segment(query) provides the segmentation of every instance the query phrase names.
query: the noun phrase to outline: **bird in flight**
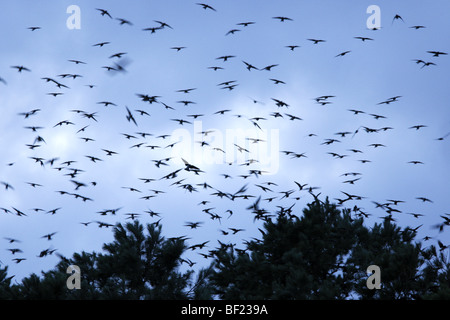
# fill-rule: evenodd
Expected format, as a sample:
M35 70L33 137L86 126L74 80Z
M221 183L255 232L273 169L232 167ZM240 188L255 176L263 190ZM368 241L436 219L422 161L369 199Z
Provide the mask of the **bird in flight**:
M423 202L428 202L432 203L433 201L425 197L416 197L416 199L421 200Z
M225 35L234 34L237 32L242 31L239 29L232 29L228 31Z
M426 51L429 53L433 54L434 57L439 57L441 55L448 55L448 53L439 51Z
M255 24L255 22L250 21L248 22L243 22L235 24L238 25L246 27L252 24Z
M26 67L22 66L24 65L17 66L17 65L15 66L11 66L11 68L14 68L18 70L18 72L26 71L31 72L31 70Z
M326 40L318 39L314 39L310 38L312 39L306 39L310 41L311 41L315 44L322 43L322 42L326 42Z
M247 61L242 61L246 66L247 70L251 71L251 69L259 70L259 69L251 64L246 62Z
M71 59L67 61L72 62L76 64L87 64L84 62L79 60L73 59Z
M287 45L289 46L284 46L290 49L291 51L295 51L293 50L297 48L299 47L301 47L297 45Z
M101 43L97 43L92 46L104 47L102 46L106 45L111 43L110 42L99 42Z
M102 9L96 8L96 10L100 11L101 15L104 16L106 15L107 16L111 18L112 20L112 17L108 11L104 9Z
M396 20L402 20L400 21L404 22L403 18L398 14L396 14L393 19L392 22L392 23Z
M101 149L108 154L105 155L110 156L117 154L117 152L106 149Z
M192 91L197 89L195 88L190 88L188 89L181 89L176 91L176 92L187 93L191 92Z
M202 6L202 8L206 10L207 9L209 9L213 11L216 11L216 9L215 9L211 6L207 4L203 3L195 3L198 5Z
M374 148L383 147L387 147L385 145L378 143L372 143L374 144L370 144L369 146L373 146Z
M408 128L410 129L414 129L419 130L421 128L428 127L425 125L415 125Z
M137 123L134 117L128 107L126 107L127 113L126 119L130 122L131 120L137 127Z
M173 29L170 25L165 22L157 20L154 20L154 22L159 23L161 28L163 28L167 27L171 29Z
M280 22L288 21L292 21L294 20L288 17L280 16L275 16L277 17L273 17L273 19L277 19L281 21Z
M336 57L344 56L352 51L345 51L343 52L342 52L335 56Z
M411 161L407 162L409 163L414 164L423 164L423 162L415 160Z
M163 28L159 26L160 27L148 27L141 30L146 31L151 31L152 34L156 32L158 30L163 29Z
M449 132L443 136L436 139L435 140L441 141L445 139L446 137L450 135L450 132Z
M273 65L269 65L259 70L262 70L271 71L271 69L279 65L277 64L271 64Z
M423 64L421 68L421 69L425 67L433 65L433 66L437 65L433 62L423 62Z
M286 113L284 114L289 117L289 120L303 120L303 119L297 116Z
M284 81L272 78L270 79L268 79L274 82L276 84L286 84Z
M367 41L367 40L371 41L369 40L375 40L373 39L368 37L364 37L358 36L359 37L355 37L353 38L358 39L362 41L363 42Z
M190 227L188 228L194 229L198 228L202 223L203 225L203 222L199 221L201 222L186 222L185 226Z
M109 101L100 101L102 102L97 102L97 104L104 104L105 107L109 106L107 105L117 106L116 104Z
M124 52L120 52L115 54L114 54L109 57L110 58L120 58L127 53Z
M381 115L375 114L368 114L372 116L377 120L380 119L385 119L386 117Z
M348 111L350 111L354 113L356 115L360 113L366 113L364 111L352 109L348 109Z
M52 237L57 233L55 232L51 233L50 233L43 236L40 238L46 238L48 240L52 240Z
M134 24L129 21L125 19L121 18L117 18L115 19L120 21L120 25L122 25L126 24L131 26L132 25Z
M228 61L228 59L236 57L233 55L223 55L225 56L221 56L215 59L217 60L221 59L225 62L226 61Z

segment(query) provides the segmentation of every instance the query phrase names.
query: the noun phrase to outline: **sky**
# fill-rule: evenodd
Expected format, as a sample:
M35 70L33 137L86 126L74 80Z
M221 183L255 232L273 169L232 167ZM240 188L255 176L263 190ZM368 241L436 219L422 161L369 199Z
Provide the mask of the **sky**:
M244 249L243 241L260 236L261 221L256 221L249 207L261 196L260 205L273 213L281 207L291 207L300 217L305 206L314 199L308 188L322 200L346 199L345 193L362 197L345 201L342 208L357 206L370 215L366 220L367 226L382 222L387 213L373 202L385 204L392 200L404 201L390 207L400 210L392 215L399 226L419 227L416 240L433 237L423 245L450 244L449 233L435 228L450 211L449 189L450 121L448 78L450 58L446 53L435 56L427 51L449 52L449 22L444 13L450 9L449 1L291 1L247 0L207 1L214 11L193 1L1 1L0 6L2 48L0 52L0 184L0 262L17 281L33 273L50 270L59 260L55 253L71 257L74 252L100 252L103 244L113 240L112 228L99 227L98 221L110 224L131 222L130 212L143 224L161 221L165 238L187 236L189 246L208 241L203 250L187 250L195 269L210 264L201 254L220 246L218 240ZM53 248L56 252L41 258L40 251ZM200 168L201 172L187 171L187 164ZM190 222L201 222L195 230L185 225ZM221 192L248 197L220 197ZM141 96L156 96L151 104ZM377 30L370 30L371 22L379 23ZM120 208L115 214L100 212ZM27 67L21 73L15 66ZM49 241L44 235L55 233ZM230 228L243 229L234 234ZM296 183L307 186L301 191ZM15 258L27 259L16 264ZM307 39L326 40L317 43ZM22 250L12 255L13 248ZM411 213L422 214L417 219Z

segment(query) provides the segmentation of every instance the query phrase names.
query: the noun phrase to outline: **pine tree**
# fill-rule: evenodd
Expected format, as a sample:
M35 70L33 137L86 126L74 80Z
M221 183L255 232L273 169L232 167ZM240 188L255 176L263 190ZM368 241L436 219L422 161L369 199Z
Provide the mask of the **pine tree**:
M5 300L10 298L11 296L11 282L12 276L8 277L7 271L8 267L7 266L2 269L0 269L0 300Z
M21 284L12 286L8 297L15 299L128 299L136 300L149 299L189 299L193 297L200 296L205 299L211 298L207 291L202 283L206 277L199 278L197 283L192 283L193 271L180 272L178 269L181 263L181 257L187 248L183 239L165 239L162 235L162 227L154 224L148 224L145 229L137 220L126 225L118 224L114 227L114 241L103 245L104 253L75 253L71 259L60 256L61 260L54 270L42 273L42 278L33 273L28 277L23 279ZM68 289L66 283L69 276L66 269L71 265L79 266L81 273L81 280L80 289Z
M237 252L233 247L223 248L216 252L209 281L214 288L214 293L221 299L420 299L448 297L450 285L449 262L438 256L434 246L424 249L420 243L414 241L416 231L409 228L402 229L387 219L381 224L376 224L371 228L366 227L362 218L352 217L349 209L338 210L336 205L316 199L305 208L301 217L281 212L274 221L270 219L265 220L262 240L248 241L246 250ZM370 265L378 265L381 270L381 289L369 289L366 283L368 278L367 269Z
M70 259L60 255L60 261L53 270L42 272L41 277L33 273L17 284L12 284L6 268L0 269L0 299L131 299L135 300L150 299L205 299L215 298L227 300L271 299L275 300L312 299L450 299L450 262L447 250L442 246L438 249L432 245L424 248L422 243L415 240L416 231L410 228L401 228L388 219L368 227L362 217L354 217L348 209L340 209L334 204L316 199L303 210L302 215L297 216L290 210L281 210L274 215L259 207L259 200L251 208L264 223L261 238L246 242L246 250L237 249L234 245L223 245L214 251L213 261L209 267L199 270L194 280L194 270L180 272L182 257L188 248L183 237L166 239L162 234L162 226L154 224L141 225L138 220L124 225L119 223L113 228L114 240L103 245L103 251L74 253ZM381 271L381 289L370 289L367 285L367 267L377 265ZM68 268L71 264L80 267L80 289L67 289Z

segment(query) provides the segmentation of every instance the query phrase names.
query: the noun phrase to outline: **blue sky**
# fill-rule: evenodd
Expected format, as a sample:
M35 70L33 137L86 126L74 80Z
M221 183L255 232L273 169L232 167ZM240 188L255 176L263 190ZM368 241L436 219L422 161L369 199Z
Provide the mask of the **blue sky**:
M324 197L345 199L342 191L367 198L344 202L349 207L356 205L372 215L366 221L370 226L387 214L372 202L384 203L389 199L402 200L393 216L401 226L420 227L417 239L429 236L446 244L450 244L450 236L433 228L449 210L449 143L450 121L448 81L449 56L434 57L426 51L448 52L449 21L444 14L450 7L447 1L207 1L217 11L205 10L194 1L134 2L104 1L17 1L0 3L2 46L0 54L0 76L6 83L0 83L0 180L13 187L0 186L0 207L12 212L0 211L0 260L18 279L53 267L59 259L54 255L38 259L41 250L52 248L67 256L80 251L100 251L103 243L113 240L111 229L99 228L94 221L112 223L128 221L126 213L139 213L142 224L161 220L165 237L187 235L191 245L209 240L203 254L219 245L217 241L235 243L243 248L242 240L260 236L258 223L247 208L260 194L262 198L277 197L273 202L262 201L262 206L273 211L279 206L294 206L297 215L313 197L306 191L300 191L294 181L320 188L313 191ZM367 29L367 7L377 4L381 14L381 30ZM67 9L71 4L80 7L80 29L67 29ZM243 185L254 198L232 200L211 195L217 190L235 194ZM181 170L175 179L160 179L185 166L181 158L205 171L199 174ZM120 61L125 64L126 72L107 71L104 66L113 66ZM209 263L195 251L188 257L200 266ZM158 97L155 103L142 102L137 93ZM160 26L156 19L171 26L151 32L142 29ZM116 215L101 216L98 212L121 207ZM244 177L251 169L267 171L264 175ZM57 191L76 193L94 200L85 201ZM260 69L275 64L271 70L247 70L244 61ZM213 221L203 209L209 209L223 218ZM198 229L188 229L185 222L204 222ZM228 81L238 85L229 91L218 84ZM318 104L314 98L331 95L326 105ZM234 235L220 232L229 228L246 229ZM58 88L44 77L50 77L69 88ZM153 161L173 157L158 169ZM366 132L362 126L373 129L393 127L387 131ZM293 158L281 151L292 151L307 157ZM74 178L67 176L71 167L81 170ZM268 182L272 192L264 193L259 186ZM202 131L212 130L203 140L209 144L201 147ZM182 183L196 187L195 193L181 188ZM127 121L127 107L138 124ZM402 96L390 104L379 104L394 96ZM102 16L97 8L106 9L113 17ZM120 25L118 18L128 19L133 25ZM80 74L77 78L61 78L60 74ZM436 63L424 67L413 59ZM273 99L283 100L288 106L278 107ZM28 216L17 217L13 208L23 211ZM160 213L160 217L149 217L148 209ZM17 65L29 68L30 72L10 68ZM123 61L109 56L124 52ZM22 114L35 109L41 109L27 118ZM9 248L20 248L23 252L12 255ZM283 191L295 190L288 198L283 198ZM182 119L192 122L181 125L172 119ZM199 185L206 182L216 189L205 189ZM13 238L22 241L12 244L2 238ZM416 197L428 197L433 203L419 201ZM292 21L278 21L277 16L290 17ZM35 133L26 127L32 126L43 127ZM43 158L43 167L30 157ZM327 139L341 140L329 145L323 144ZM226 62L218 58L225 55L234 55ZM112 101L116 106L103 106L102 101ZM71 179L86 184L78 189ZM65 119L74 124L55 126ZM345 156L341 159L331 156L330 151ZM314 45L310 38L327 40ZM41 236L56 232L50 241ZM353 184L343 182L354 178L362 178ZM286 113L302 118L290 121ZM359 172L359 176L342 176L349 172ZM12 258L27 258L16 265ZM94 162L85 156L93 156L103 160ZM418 220L408 213L424 214ZM92 45L105 41L110 43L100 47ZM70 167L62 163L70 160L76 161ZM69 59L80 60L87 64L75 64ZM109 157L103 149L118 153ZM188 94L177 91L194 87ZM38 135L46 141L33 143ZM368 146L375 143L386 145L378 148ZM45 161L57 157L53 166ZM157 179L146 184L141 178ZM365 111L356 115L348 109ZM427 27L419 30L410 27L417 25ZM364 42L354 37L373 38ZM62 92L56 98L47 93ZM352 132L342 138L338 132ZM285 84L276 84L271 79L281 80ZM171 47L187 47L177 52ZM224 68L214 72L212 65ZM141 197L156 194L147 201ZM184 106L183 100L196 102ZM293 51L285 46L300 46ZM254 22L246 27L236 24ZM34 31L27 29L35 26L42 28ZM227 35L232 28L241 30ZM255 143L246 138L264 140ZM248 150L240 152L236 144ZM46 212L59 208L54 215ZM136 136L127 140L123 134ZM426 125L418 130L409 127ZM284 117L273 117L277 111ZM86 227L80 222L93 222ZM85 114L94 114L95 121ZM258 162L245 165L250 159ZM82 138L95 139L86 143ZM28 145L40 145L31 150ZM415 165L408 161L424 162Z

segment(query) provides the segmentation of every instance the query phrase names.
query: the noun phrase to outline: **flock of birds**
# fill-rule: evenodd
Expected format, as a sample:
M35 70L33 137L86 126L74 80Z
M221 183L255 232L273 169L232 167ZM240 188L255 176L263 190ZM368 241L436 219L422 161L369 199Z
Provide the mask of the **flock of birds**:
M245 208L253 213L252 220L260 222L280 214L294 216L294 204L301 199L320 199L320 187L293 179L291 188L287 188L279 183L265 180L265 171L258 166L261 159L254 156L248 146L234 143L236 154L246 154L246 161L239 163L235 161L227 164L238 168L240 174L225 173L219 174L226 184L220 186L207 182L211 177L205 169L191 161L180 157L181 165L175 163L170 153L178 142L170 140L171 134L158 134L141 129L151 123L153 114L169 114L180 109L158 95L136 92L132 103L141 103L143 107L135 109L106 100L92 102L97 107L105 107L102 111L70 109L74 117L53 123L34 123L34 119L41 114L42 121L51 110L40 108L17 112L17 116L23 121L24 135L33 134L33 139L23 147L30 166L35 165L45 170L52 168L64 182L69 182L72 188L53 190L51 186L44 186L41 182L25 181L32 191L47 188L47 192L81 201L78 210L85 210L84 204L93 203L99 207L105 203L96 203L96 198L87 192L94 188L108 188L107 183L92 178L97 167L115 157L120 157L122 151L97 143L95 136L89 135L89 129L96 128L118 135L131 144L126 148L145 150L145 156L151 156L152 177L136 176L136 185L125 185L115 186L115 192L122 190L138 196L132 200L148 203L166 193L165 201L172 202L171 193L180 187L187 195L196 194L203 198L195 207L185 207L186 212L199 212L205 219L191 220L185 215L181 224L190 231L204 227L208 218L214 221L214 228L219 228L219 235L225 237L243 233L251 227L247 225L230 226L227 222L233 216L246 214ZM247 117L241 114L232 114L233 109L223 109L211 112L211 116L243 119L249 127L262 131L267 120L272 119L302 123L305 119L296 113L291 103L277 96L268 101L250 98L251 106L271 105L271 111L263 116ZM96 144L97 154L80 154L78 158L62 160L59 156L44 158L40 153L61 127L76 129L66 132L90 146ZM421 220L424 214L416 212L405 212L399 206L405 200L391 199L381 202L347 191L340 191L341 197L333 198L339 205L350 206L355 217L368 218L371 214L356 202L368 198L374 205L373 209L383 210L386 214L381 218L396 221L396 215L407 214ZM36 74L30 66L18 64L10 67L18 72L13 78L16 83L26 73L57 89L45 94L57 98L75 86L66 81L84 81L85 90L96 90L102 83L93 84L80 73L63 73L55 75ZM114 208L100 208L91 214L92 220L78 222L84 226L96 225L100 228L111 228L121 216L128 220L141 219L145 216L158 220L151 222L158 225L163 218L170 221L171 217L150 209L139 212L126 212L125 206ZM2 236L10 256L0 255L18 264L33 260L33 256L43 259L58 250L53 246L48 246L33 255L25 255L20 246L22 239L19 229ZM0 206L0 221L15 215L18 223L34 214L59 215L67 208L27 208L35 200L31 198L22 207L10 206L4 199ZM216 75L234 61L250 72L262 71L265 76L280 66L281 62L259 67L246 60L237 61L240 57L233 55L224 55L212 58L219 63L205 67ZM323 138L319 144L325 146L336 145L345 139L350 140L359 133L380 133L395 129L389 126L375 128L362 125L352 131L338 131L333 138ZM137 130L129 133L116 132L114 127L101 127L100 114L121 109L123 122ZM108 73L127 73L127 52L111 52L108 56L108 64L100 67ZM208 118L203 108L199 113L187 112L184 117L169 116L166 120L167 124L182 126L192 125L194 120ZM214 256L214 239L208 234L209 239L198 243L190 244L189 249L207 259ZM6 181L1 175L14 169L16 162L3 163L0 177L3 194L16 192L18 181ZM437 65L437 61L449 53L430 49L427 53L436 60L418 59L412 60L423 68ZM123 28L135 26L130 20L113 16L107 9L94 8L99 14L99 19L116 20ZM362 146L355 146L343 154L329 150L325 153L336 159L350 158L364 153ZM206 139L212 131L204 130L201 134L200 146L222 154L227 152ZM257 27L258 21L242 21L223 35L230 37L246 28ZM343 185L357 185L364 173L358 172L343 172ZM152 34L168 28L176 31L176 27L164 21L155 20L155 25L141 30ZM366 114L376 120L387 119L385 115L358 109L348 109L345 111L355 115ZM239 82L235 79L218 82L217 86L226 91L238 90ZM309 153L290 150L280 150L280 155L295 159L308 158ZM450 223L450 214L442 212L441 222L433 227L441 234ZM334 95L322 95L311 99L320 106L326 106L333 103ZM184 111L192 108L198 103L188 98L175 101ZM90 62L67 56L67 62L82 70L84 65L89 66ZM379 105L399 103L403 96L395 96L380 100ZM187 97L198 88L192 87L174 90L177 94ZM259 137L245 137L249 146L268 142ZM42 234L41 238L52 244L59 231ZM220 13L213 6L203 3L195 3L205 11ZM283 23L292 23L294 19L284 16L273 16L273 20ZM238 199L250 201L238 210L230 203ZM9 81L0 75L0 92L7 90ZM426 124L414 124L407 129L414 131L426 130ZM191 268L197 263L194 255L182 260ZM273 77L268 78L274 85L281 86L287 84L284 80ZM230 191L231 180L244 182L237 190ZM43 26L29 26L30 32L47 32ZM326 39L307 38L311 44L320 46ZM433 203L431 198L417 195L416 202ZM355 39L363 42L376 41L373 37L356 36ZM284 49L293 52L299 50L299 45L287 44ZM338 59L348 55L353 51L348 50L332 55ZM182 54L188 47L174 46L169 49ZM110 43L106 41L90 45L106 49ZM386 145L379 143L371 143L367 147L384 149ZM217 240L220 247L237 245L226 241ZM405 23L399 14L393 18L392 23ZM219 200L232 208L219 211ZM408 164L415 165L425 165L421 160L412 159ZM449 136L449 132L434 139L441 142ZM271 204L277 208L272 212L262 207ZM408 27L416 30L427 28L420 24ZM448 246L437 240L440 249L444 251ZM83 118L89 124L78 125L78 118ZM371 162L368 158L356 159L363 164ZM107 175L129 175L123 172L111 172ZM173 238L193 239L186 235L177 236ZM160 184L166 181L170 184L164 189ZM305 138L313 138L318 134L310 133ZM286 206L283 201L295 201ZM434 236L426 236L423 240L429 240ZM144 190L150 184L151 189ZM421 226L412 229L417 231Z

